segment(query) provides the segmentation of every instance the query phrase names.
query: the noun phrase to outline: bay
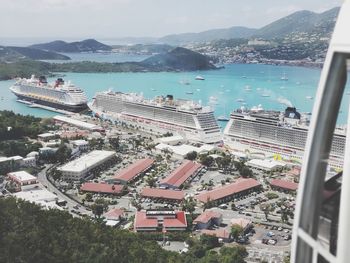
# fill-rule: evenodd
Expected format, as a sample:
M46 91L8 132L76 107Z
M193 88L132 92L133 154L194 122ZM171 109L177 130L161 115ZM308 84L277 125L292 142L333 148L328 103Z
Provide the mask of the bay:
M260 104L264 109L279 110L284 110L287 105L293 105L301 112L311 112L320 75L320 69L298 67L252 64L234 64L225 66L225 68L218 70L191 72L130 73L65 73L65 80L70 80L78 86L84 89L89 99L93 98L96 92L111 89L115 91L143 93L146 98L152 98L158 95L165 95L172 94L176 98L186 98L207 105L211 105L215 111L216 116L224 115L228 117L231 111L243 106L250 108ZM0 109L12 110L17 113L30 114L41 117L48 116L53 116L57 114L46 110L30 108L23 104L16 102L16 98L8 89L15 81L0 81ZM338 119L338 124L345 124L347 119L347 108L349 104L349 96L345 95L342 103L341 112ZM194 80L197 75L203 76L206 80ZM288 77L288 81L280 79L284 75ZM223 128L225 123L219 123ZM48 81L54 81L53 77Z

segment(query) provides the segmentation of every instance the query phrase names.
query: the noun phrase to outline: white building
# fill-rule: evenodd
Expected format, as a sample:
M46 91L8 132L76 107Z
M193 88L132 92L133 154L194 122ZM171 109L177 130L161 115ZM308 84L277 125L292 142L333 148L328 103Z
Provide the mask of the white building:
M168 145L163 143L159 143L155 148L158 153L162 154L162 152L166 149L173 153L175 158L180 158L180 159L184 158L187 154L194 151L200 154L206 153L215 149L216 149L216 147L212 145L205 144L200 147L196 147L191 145L184 144L176 146Z
M274 171L281 168L283 168L287 165L284 162L276 161L272 159L263 159L265 160L257 159L252 159L246 163L246 165L254 169L261 170L269 172L270 171Z
M56 202L59 199L56 195L45 189L39 189L33 189L31 190L18 192L13 194L16 198L22 199L26 201L34 203L39 205L43 208L47 209L52 208L54 208L62 210L62 208L57 205Z
M36 177L24 171L20 171L16 172L11 172L7 174L9 180L16 184L17 191L23 191L37 188L39 187L39 183Z
M159 143L161 143L169 145L174 145L184 142L184 138L182 136L178 135L173 135L175 136L166 137L162 137L158 139Z
M27 158L23 158L22 162L22 166L27 167L32 167L36 166L36 157L25 157Z
M110 161L114 158L116 153L113 151L107 151L95 150L91 152L62 166L58 168L62 173L65 178L71 180L79 180L89 176L90 172L96 168L101 166L105 164L106 162Z
M89 149L89 145L88 141L82 140L75 140L71 142L73 146L79 149L79 151L87 151Z
M84 129L92 131L98 131L103 129L99 126L91 123L89 123L75 119L59 115L56 116L52 118L57 122L65 123Z

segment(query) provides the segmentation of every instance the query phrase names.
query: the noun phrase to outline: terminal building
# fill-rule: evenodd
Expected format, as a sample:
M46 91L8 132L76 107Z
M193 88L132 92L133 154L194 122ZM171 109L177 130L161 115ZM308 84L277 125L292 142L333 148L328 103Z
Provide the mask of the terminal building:
M78 181L87 178L92 175L94 171L108 166L115 162L116 154L114 151L109 151L95 150L58 168L58 169L67 180Z
M178 167L168 176L160 182L160 186L163 187L176 189L180 188L183 184L183 183L192 178L193 178L199 173L203 166L200 164L196 163L192 161L186 160Z

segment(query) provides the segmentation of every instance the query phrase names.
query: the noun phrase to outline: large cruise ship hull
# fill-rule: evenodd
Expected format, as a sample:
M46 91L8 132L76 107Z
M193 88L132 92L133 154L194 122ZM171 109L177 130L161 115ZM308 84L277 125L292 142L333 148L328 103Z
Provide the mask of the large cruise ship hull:
M34 103L50 107L56 109L64 110L77 113L85 110L88 108L87 104L68 105L66 104L57 103L49 101L43 100L44 99L35 98L21 94L15 93L17 92L12 91L18 98L18 99Z

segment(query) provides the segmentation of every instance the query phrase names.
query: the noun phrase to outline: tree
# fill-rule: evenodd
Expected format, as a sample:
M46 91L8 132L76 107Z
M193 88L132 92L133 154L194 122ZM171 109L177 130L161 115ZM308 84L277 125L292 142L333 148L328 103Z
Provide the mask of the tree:
M240 171L241 176L245 178L251 177L253 176L253 172L252 171L249 167L245 166L243 166Z
M96 199L94 204L91 207L92 211L95 216L95 217L100 218L103 213L107 211L108 207L108 203L103 199L101 198L97 198L99 199Z
M67 147L63 142L59 147L55 154L55 155L57 162L62 163L60 164L67 162L67 161L71 156L71 149Z
M230 233L233 240L236 240L239 236L243 234L243 230L242 226L241 226L237 224L233 224L231 227L231 231Z
M195 151L191 151L193 152L190 152L186 154L185 159L191 160L192 161L196 160L197 156L197 152Z
M61 179L62 177L62 173L61 171L56 169L57 168L53 168L50 173L53 180L56 181Z
M93 197L91 193L87 193L85 196L85 200L88 202L92 202L93 200L93 198L91 197Z
M157 178L154 178L156 177L150 175L147 179L146 182L147 183L150 188L151 186L151 188L156 186Z
M264 212L265 218L268 222L268 216L269 214L272 210L272 208L270 204L266 203L265 204L261 204L260 207L260 209Z
M120 142L119 137L111 137L113 138L109 138L109 143L113 149L113 150L118 151L120 146Z
M183 202L182 206L182 210L189 212L192 215L195 210L196 203L194 199L192 198L194 197L190 197L186 199Z
M209 167L211 167L214 163L214 158L210 156L206 155L201 155L200 157L200 161L202 165Z

